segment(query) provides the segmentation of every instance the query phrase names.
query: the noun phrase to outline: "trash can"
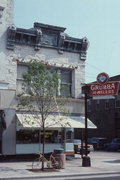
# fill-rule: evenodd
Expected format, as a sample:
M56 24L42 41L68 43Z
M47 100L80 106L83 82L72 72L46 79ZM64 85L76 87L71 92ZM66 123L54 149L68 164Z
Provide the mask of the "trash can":
M82 159L82 166L85 167L90 167L91 166L91 162L90 157L86 156L85 155Z
M59 158L61 162L61 168L64 169L65 168L66 156L64 152L64 149L58 148L60 149L54 149L54 156Z

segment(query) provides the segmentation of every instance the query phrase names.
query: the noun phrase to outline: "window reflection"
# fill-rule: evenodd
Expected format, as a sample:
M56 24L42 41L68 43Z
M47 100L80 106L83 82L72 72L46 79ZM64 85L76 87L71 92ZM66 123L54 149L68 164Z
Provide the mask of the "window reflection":
M35 130L20 130L16 132L16 143L18 144L22 144L37 143L43 143L43 131ZM45 142L48 143L61 143L62 139L62 137L61 132L59 132L56 130L47 130L45 133Z

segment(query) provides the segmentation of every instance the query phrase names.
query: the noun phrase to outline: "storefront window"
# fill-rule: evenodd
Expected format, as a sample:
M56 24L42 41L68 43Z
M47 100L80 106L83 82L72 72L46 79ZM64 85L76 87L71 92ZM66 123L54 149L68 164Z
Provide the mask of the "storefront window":
M71 139L72 141L74 134L72 130L68 130L67 132L66 130L66 140L69 139Z
M43 143L43 132L38 130L20 130L16 132L16 143L21 144L37 143ZM45 133L45 143L61 143L61 134L57 132L59 131L55 130L47 130Z

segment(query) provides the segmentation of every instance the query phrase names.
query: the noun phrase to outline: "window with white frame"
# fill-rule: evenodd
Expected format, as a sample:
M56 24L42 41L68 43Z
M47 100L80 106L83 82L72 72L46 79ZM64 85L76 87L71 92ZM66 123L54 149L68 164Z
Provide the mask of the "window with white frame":
M26 73L28 68L27 67L26 65L21 64L17 64L17 91L18 93L22 93L26 91L25 90L23 78L23 74L25 74Z
M63 97L71 97L71 93L72 83L72 71L70 70L60 70L61 79L61 83L60 86L61 86L60 90L61 88L60 93L62 94L59 94Z
M55 69L58 74L59 72L60 76L58 91L58 96L65 97L71 97L72 80L72 71L67 69ZM28 68L27 65L22 64L18 64L17 67L17 88L19 92L21 92L25 91L25 87L23 85L23 74L25 74L26 73ZM50 68L51 67L47 68L50 69Z

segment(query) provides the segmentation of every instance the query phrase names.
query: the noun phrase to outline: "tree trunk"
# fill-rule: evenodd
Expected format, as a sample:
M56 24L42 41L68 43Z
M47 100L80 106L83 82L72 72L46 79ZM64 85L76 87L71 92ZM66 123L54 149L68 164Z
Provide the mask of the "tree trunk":
M44 154L45 141L45 130L44 119L43 122L43 147L42 151L43 157L45 153ZM44 172L44 161L42 161L42 169Z

